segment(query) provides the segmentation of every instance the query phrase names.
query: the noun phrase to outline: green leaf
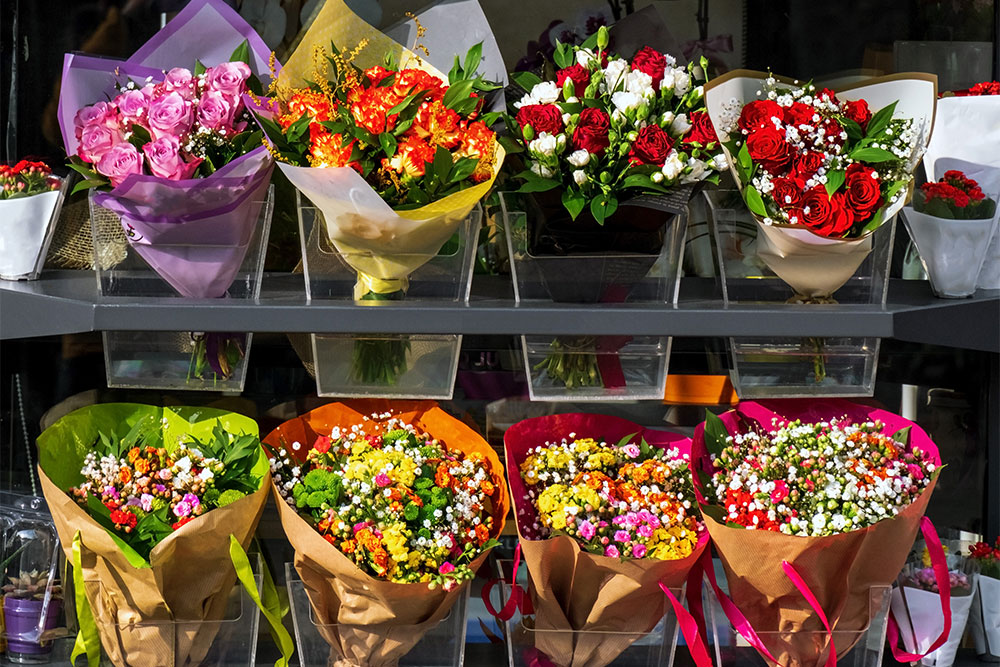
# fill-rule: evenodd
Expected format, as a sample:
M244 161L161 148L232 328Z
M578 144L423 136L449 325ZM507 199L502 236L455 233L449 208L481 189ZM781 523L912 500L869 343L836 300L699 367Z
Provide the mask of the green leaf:
M526 91L530 93L534 86L542 82L541 78L531 72L516 72L511 75L511 80Z
M902 429L901 429L892 435L892 438L896 441L905 446L909 446L912 426L908 426Z
M453 65L448 74L448 80L450 85L464 78L464 74L458 55L455 55Z
M590 207L591 212L598 224L603 224L606 218L614 214L618 207L618 202L615 197L608 195L600 195L591 200Z
M525 193L542 192L550 190L560 185L559 181L553 179L541 177L529 170L524 170L513 178L524 181L523 185L516 191L519 193Z
M598 32L595 32L583 42L580 46L580 48L589 50L593 50L597 45L598 36Z
M195 60L195 66L193 74L195 77L199 76L207 71L207 69L204 65L200 60Z
M563 205L570 215L574 221L585 207L587 202L586 197L580 192L574 189L565 189L561 198Z
M893 114L898 102L894 102L879 110L874 114L868 124L866 134L867 137L874 137L879 136L888 125L892 118Z
M828 196L832 196L844 183L846 179L846 173L842 170L836 170L827 173L827 181L825 185Z
M894 154L889 151L880 148L868 147L865 147L856 149L850 153L849 157L853 160L863 162L876 163L895 160L899 159Z
M704 430L704 439L707 451L715 456L719 456L727 445L726 440L729 434L724 424L720 418L709 410L706 410L706 416Z
M332 133L337 134L343 133L347 126L346 122L342 121L320 121L319 124L328 130Z
M848 136L848 141L851 143L859 141L864 136L864 132L861 126L856 122L846 117L840 116L838 120L844 128Z
M738 164L745 172L749 173L753 166L752 159L749 153L748 145L746 141L744 141L741 146L738 152L737 157Z
M71 193L72 194L93 188L102 187L109 184L109 181L105 180L90 179L86 180L82 180L75 185Z
M482 51L483 43L479 42L470 48L466 55L463 68L465 75L472 77L476 73L482 59Z
M414 119L410 117L410 119L400 122L393 131L393 134L398 137L407 131L413 125Z
M558 68L563 69L571 66L575 60L575 59L572 47L557 40L555 51L553 55L553 59Z
M250 64L250 53L248 40L244 39L238 47L234 50L229 59L230 62L242 62L248 65Z
M767 211L761 195L753 186L747 185L745 188L744 195L745 201L750 211L758 215L767 216Z
M622 188L640 188L647 191L651 191L663 193L668 193L669 189L657 184L651 180L650 175L640 173L638 174L632 174L627 177L622 184Z
M397 148L397 141L394 135L389 133L384 133L379 135L379 140L382 148L387 157L391 158L395 155Z
M451 154L445 147L438 146L434 156L432 169L437 180L442 184L447 183L449 174L453 164Z
M444 105L449 109L453 109L455 104L463 100L468 99L470 94L473 90L473 82L470 80L462 80L450 86L444 96L443 101Z
M386 114L387 117L402 112L419 97L423 98L427 91L417 91L409 95L402 101L390 109Z
M707 516L714 520L717 523L722 524L726 523L725 518L726 514L723 508L717 505L702 505L700 508L703 515Z
M478 165L478 160L474 158L460 158L452 167L449 173L447 183L452 184L461 182L470 177Z

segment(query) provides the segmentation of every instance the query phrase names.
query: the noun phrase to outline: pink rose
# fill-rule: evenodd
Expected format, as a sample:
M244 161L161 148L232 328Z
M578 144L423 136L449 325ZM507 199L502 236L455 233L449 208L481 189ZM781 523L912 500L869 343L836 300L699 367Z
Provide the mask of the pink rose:
M170 70L166 73L164 81L164 89L168 92L176 92L186 99L193 99L194 93L192 82L192 74L188 69L178 67Z
M128 176L132 174L140 174L142 170L142 157L137 149L131 144L127 142L122 142L117 144L102 156L96 167L97 171L110 179L112 186L117 186Z
M186 163L181 159L179 141L176 136L167 135L144 145L143 150L151 173L155 176L171 180L180 180L190 178L194 171L200 163L201 159L194 160L190 163Z
M84 127L92 125L103 125L110 128L118 127L117 115L114 108L109 104L105 102L100 102L91 106L81 108L74 116L74 125L76 137L80 138Z
M640 537L647 538L651 537L653 533L653 527L648 524L644 524L637 527L637 532Z
M138 121L148 112L149 101L144 93L139 90L127 90L114 99L114 104L118 109L120 113L126 120L134 122Z
M384 472L380 472L375 478L375 482L379 487L383 487L388 486L392 484L392 480Z
M449 562L444 562L439 568L439 574L449 574L455 570L455 566Z
M206 71L206 80L210 89L238 98L245 92L245 83L251 74L249 66L241 62L227 62L211 68Z
M152 101L149 108L148 121L153 138L156 139L166 135L181 136L190 131L194 115L192 103L175 92L170 92Z
M594 526L589 520L585 520L579 525L578 530L580 536L585 540L589 540L593 538L596 532L596 530Z
M617 558L621 555L617 547L613 545L608 545L605 549L604 555L608 557Z
M637 558L642 558L646 555L647 547L643 544L639 543L632 546L632 557Z
M78 155L83 161L90 163L96 163L117 144L123 140L117 130L112 130L102 124L85 125L79 138Z
M620 530L615 532L614 536L614 540L617 542L622 543L630 541L631 537L630 533L624 530Z
M218 130L228 128L232 125L234 108L229 97L217 91L209 90L203 94L198 104L197 117L198 122L201 126L211 130Z

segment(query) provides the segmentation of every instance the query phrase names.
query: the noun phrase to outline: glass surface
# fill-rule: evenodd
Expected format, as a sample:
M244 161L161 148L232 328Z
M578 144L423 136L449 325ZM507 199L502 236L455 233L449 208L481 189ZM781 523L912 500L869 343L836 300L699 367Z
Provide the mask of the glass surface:
M338 655L320 634L320 629L330 633L345 632L366 633L366 627L337 624L324 625L318 622L314 615L305 586L291 563L285 563L285 573L296 643L296 655L292 660L298 660L299 667L324 667L335 662ZM465 651L467 602L471 585L467 585L465 594L460 595L447 616L425 634L411 650L399 659L398 667L458 667L463 664Z

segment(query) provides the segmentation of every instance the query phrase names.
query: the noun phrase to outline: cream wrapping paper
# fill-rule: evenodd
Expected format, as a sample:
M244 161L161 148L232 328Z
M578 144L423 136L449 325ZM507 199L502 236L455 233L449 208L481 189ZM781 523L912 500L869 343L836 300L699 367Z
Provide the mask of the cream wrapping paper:
M857 239L832 239L820 236L805 227L782 224L766 225L760 217L753 213L758 226L758 255L777 275L801 296L812 298L828 297L847 282L872 250L871 232ZM937 90L937 76L921 73L900 73L848 85L836 90L838 99L849 101L865 99L873 112L897 101L894 117L912 118L920 133L917 148L908 165L908 171L912 173L925 149L934 124ZM706 107L720 140L724 142L729 138L720 128L728 126L726 106L736 99L742 105L759 98L768 73L745 70L736 70L708 82L704 87ZM907 197L900 197L895 203L885 208L882 214L883 224L888 224L905 203ZM723 145L735 181L742 192L744 184L740 182L735 159ZM795 85L790 79L775 76L781 83Z
M504 159L503 148L497 142L493 172L490 179L417 209L395 212L354 169L347 167L325 168L299 167L278 162L284 174L322 213L325 228L331 242L343 254L344 260L359 272L359 284L354 291L357 298L367 292L389 293L407 289L408 276L436 254L478 202L490 190ZM374 28L353 13L343 0L328 0L279 74L278 85L281 90L305 86L312 75L314 54L317 47L329 50L331 43L348 50L364 39L369 41L353 62L361 68L382 64L385 55L392 54L401 68L412 67L422 69L447 83L447 76L427 62Z

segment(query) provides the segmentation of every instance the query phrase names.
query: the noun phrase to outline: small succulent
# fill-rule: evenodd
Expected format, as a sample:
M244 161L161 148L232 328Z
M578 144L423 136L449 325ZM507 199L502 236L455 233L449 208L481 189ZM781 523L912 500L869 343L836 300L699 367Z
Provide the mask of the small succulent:
M58 579L54 579L52 583L48 584L49 576L47 571L32 571L21 572L20 576L9 577L10 583L3 586L1 590L3 596L18 599L32 599L39 600L43 599L47 588L51 591L52 598L62 599L62 588Z

